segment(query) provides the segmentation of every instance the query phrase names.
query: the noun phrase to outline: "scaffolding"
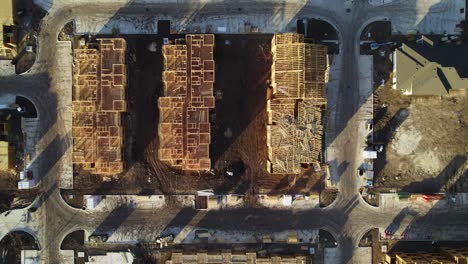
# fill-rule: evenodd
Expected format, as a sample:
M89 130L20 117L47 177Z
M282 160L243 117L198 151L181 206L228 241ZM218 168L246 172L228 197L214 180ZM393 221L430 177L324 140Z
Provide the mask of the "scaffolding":
M209 147L211 140L210 132L209 111L214 108L213 86L214 80L214 62L213 57L214 35L186 35L185 44L181 44L183 40L177 40L176 45L164 45L163 50L165 69L163 74L164 90L164 96L159 98L158 105L160 112L160 119L158 132L159 138L159 159L175 167L190 171L208 170L212 167L209 155Z
M91 45L81 49L75 49L74 56L73 96L72 100L73 116L72 126L73 148L73 165L94 174L118 174L122 172L124 167L122 155L123 147L123 131L121 119L121 113L127 110L126 96L127 80L127 72L125 61L126 43L124 39L98 39L97 49Z
M327 48L323 45L304 43L303 35L295 34L279 34L274 36L272 48L273 54L272 77L272 95L267 102L268 119L267 132L268 155L267 170L271 173L300 173L302 164L311 164L321 160L323 130L322 115L326 107L326 101L325 82L327 74Z

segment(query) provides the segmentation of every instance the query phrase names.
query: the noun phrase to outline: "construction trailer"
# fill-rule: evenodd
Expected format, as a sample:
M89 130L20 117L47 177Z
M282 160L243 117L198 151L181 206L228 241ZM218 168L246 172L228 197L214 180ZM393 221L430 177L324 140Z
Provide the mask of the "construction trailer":
M268 155L267 170L271 173L300 173L302 164L308 166L321 161L322 156L323 124L323 116L327 104L325 86L328 70L327 48L323 45L308 43L304 43L303 35L294 34L278 34L273 37L272 45L273 60L271 82L271 90L267 99L267 110L268 116L267 133Z
M165 69L163 73L164 95L157 100L160 113L158 130L159 144L158 158L172 166L188 171L199 171L208 170L212 167L209 155L209 148L211 140L209 114L216 104L213 94L213 87L215 75L213 55L214 35L208 34L186 35L185 39L176 40L175 44L163 45L164 65Z
M171 258L171 259L166 261L166 264L213 264L228 264L232 263L241 264L288 264L311 264L312 260L310 256L281 256L261 257L254 253L233 253L229 252L217 253L187 253L173 252Z
M123 172L124 167L123 156L123 142L124 134L122 122L122 115L127 109L126 93L127 87L127 67L125 63L126 47L126 41L120 38L110 39L97 39L97 44L89 44L83 48L75 49L74 53L73 84L73 96L72 100L73 114L72 128L73 146L73 164L75 169L82 169L93 174L114 175Z

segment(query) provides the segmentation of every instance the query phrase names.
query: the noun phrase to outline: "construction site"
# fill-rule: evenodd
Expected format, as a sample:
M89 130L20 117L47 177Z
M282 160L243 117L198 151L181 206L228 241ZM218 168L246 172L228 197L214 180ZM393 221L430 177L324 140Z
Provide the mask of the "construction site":
M467 45L458 36L424 35L413 35L403 39L404 43L393 52L393 72L387 73L389 81L381 84L374 92L374 143L384 146L374 165L376 176L374 187L381 192L398 191L417 193L450 192L464 192L468 191L467 178L467 170L468 162L466 157L467 135L466 92L468 85L468 74L464 59L468 53Z
M375 91L374 142L384 145L384 150L373 165L376 175L374 186L377 190L384 192L393 190L417 193L444 192L466 192L468 188L467 182L466 137L467 132L466 99L464 95L423 97L412 97L404 95L393 89L387 84Z
M210 132L209 111L214 108L215 101L213 95L214 69L213 51L214 35L187 35L184 45L181 39L177 40L175 45L164 45L163 50L165 69L163 74L164 90L164 97L160 97L158 103L160 116L158 129L159 139L159 160L168 162L172 167L179 167L183 170L202 171L207 171L211 169L211 165L209 153L209 147L211 140Z
M389 251L380 254L382 255L377 259L383 263L390 264L394 263L398 264L415 263L433 263L456 264L467 263L468 259L468 250L466 241L439 241L435 244L431 244L431 242L407 241L393 241L387 245L380 245Z
M126 168L119 177L101 177L94 172L75 175L74 185L76 190L85 193L188 193L209 188L221 193L319 193L324 187L325 169L321 166L322 152L323 114L326 108L325 89L327 70L327 49L323 46L305 42L301 34L273 35L264 34L237 35L218 35L170 35L166 44L162 38L123 35L127 44L128 84L128 107L122 130L125 134L124 162Z
M307 168L311 165L315 166L315 171L321 171L320 167L322 156L323 126L322 121L326 105L325 81L327 66L327 48L322 45L304 43L303 35L295 34L283 34L274 36L272 78L271 92L267 101L268 122L267 131L268 157L267 170L271 173L300 173L302 168Z
M309 264L313 262L310 256L271 256L273 257L258 256L257 253L233 253L229 252L219 253L193 253L195 254L174 252L172 254L170 259L165 262L167 264L180 264L191 263L206 264L211 263L215 264L228 263L234 263L245 264L250 263L255 264L257 263L270 264L274 263L279 264Z
M12 59L17 55L15 30L13 12L13 6L12 1L2 1L1 5L2 7L0 11L0 59Z
M125 39L97 39L97 45L90 45L74 50L73 110L73 128L72 132L73 142L73 164L75 170L83 170L92 174L105 175L115 175L123 172L124 164L122 155L124 144L123 139L122 114L127 108L126 96L127 84L127 69L125 64L126 46Z

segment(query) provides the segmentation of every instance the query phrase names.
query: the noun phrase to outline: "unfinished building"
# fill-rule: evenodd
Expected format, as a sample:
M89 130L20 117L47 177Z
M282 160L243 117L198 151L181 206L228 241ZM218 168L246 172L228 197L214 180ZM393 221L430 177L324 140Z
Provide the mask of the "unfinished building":
M322 140L323 132L322 115L326 107L326 99L325 84L327 76L327 48L323 45L304 43L303 35L295 34L278 34L273 37L272 50L273 55L272 76L272 90L268 97L267 104L268 119L267 132L268 155L267 170L271 173L300 173L302 165L314 165L319 169L322 150Z
M406 252L394 252L390 254L385 254L385 264L391 264L393 263L398 264L428 263L433 263L456 264L463 264L468 263L468 248L464 247L454 248L443 247L435 251L428 251Z
M72 100L73 114L72 128L73 144L73 162L74 168L79 168L94 174L117 174L123 172L124 165L123 160L123 140L122 113L127 110L126 96L127 80L127 69L125 64L126 44L124 39L117 38L115 39L98 39L97 44L91 44L81 49L75 49L74 56L73 96Z
M229 264L231 263L242 264L311 264L313 260L309 257L303 256L284 256L260 257L255 253L237 253L226 252L222 253L195 253L191 254L187 253L172 253L171 259L165 262L168 264L214 264Z
M163 74L164 90L164 96L159 98L158 104L160 115L158 131L159 139L159 159L183 170L194 171L208 170L212 167L209 155L209 148L211 140L210 132L209 111L214 108L213 86L214 80L214 62L213 57L214 35L186 35L185 39L178 39L174 45L164 45L163 52L165 69Z
M13 10L13 0L7 0L5 1L0 1L0 59L13 59L17 55L16 46L16 41L14 21Z

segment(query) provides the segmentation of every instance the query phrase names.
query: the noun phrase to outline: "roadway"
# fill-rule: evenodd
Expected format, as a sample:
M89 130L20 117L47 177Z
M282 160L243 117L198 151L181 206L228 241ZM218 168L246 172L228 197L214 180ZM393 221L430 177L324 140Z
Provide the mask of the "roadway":
M98 4L84 1L72 3L39 1L49 12L42 22L38 40L38 52L35 64L27 73L20 75L1 76L0 81L1 93L19 94L29 98L35 103L39 113L39 137L36 164L42 171L41 196L36 202L39 209L31 215L29 223L17 223L16 213L4 216L0 225L0 237L12 230L27 230L37 237L42 248L41 259L46 263L60 263L59 247L62 240L69 233L78 229L93 230L98 229L112 231L116 229L126 230L146 239L150 239L169 227L188 225L198 212L175 206L155 211L123 209L109 215L105 212L92 213L69 207L62 199L59 192L60 175L65 172L64 155L71 147L70 131L66 120L60 112L67 109L67 99L62 97L62 83L53 79L60 75L60 68L57 64L56 51L58 32L68 21L93 14L111 17L117 13L120 17L142 14L153 18L160 14L173 17L174 21L182 20L188 16L207 21L221 15L237 15L240 9L245 14L270 23L272 32L287 31L287 25L294 24L296 18L317 17L327 20L336 27L340 35L342 63L340 82L336 95L336 101L329 101L336 109L327 129L330 142L336 149L336 164L347 164L333 170L339 173L339 196L333 204L326 209L296 210L240 209L207 212L196 226L221 230L237 230L254 231L258 229L275 231L280 230L321 228L330 231L337 239L342 263L353 263L359 240L372 227L386 228L400 211L372 207L363 201L357 191L359 186L355 175L362 138L355 134L360 123L359 116L362 102L359 92L359 34L368 21L385 17L390 18L408 2L398 1L390 5L372 7L365 1L346 2L346 6L351 8L351 12L347 13L341 0L321 1L297 1L285 3L262 1L252 5L251 1L245 1L222 3L218 2L195 5L184 1L140 4L104 1ZM450 219L445 218L446 212L431 211L429 218L421 217L422 226L428 227L433 222L443 225L460 227L460 230L468 230L467 224L456 219L468 219L468 210L463 206L452 208Z

